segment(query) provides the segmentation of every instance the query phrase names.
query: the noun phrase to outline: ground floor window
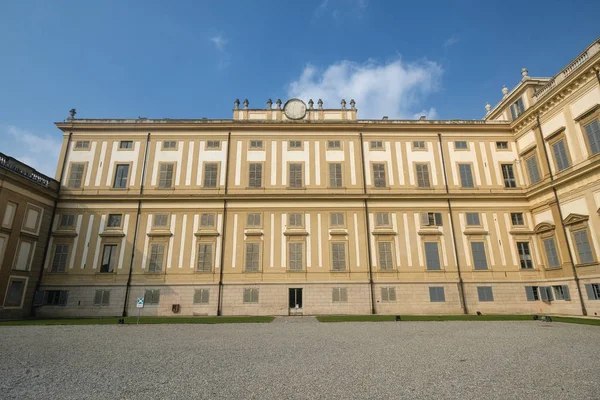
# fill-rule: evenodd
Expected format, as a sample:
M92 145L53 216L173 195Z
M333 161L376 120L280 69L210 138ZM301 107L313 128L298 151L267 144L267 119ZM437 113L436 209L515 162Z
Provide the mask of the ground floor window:
M158 305L160 301L160 289L147 289L145 290L144 299L144 305Z
M26 280L22 279L13 279L9 281L8 288L4 305L6 307L21 307L26 284Z
M586 284L585 286L588 297L588 300L600 300L600 283L596 283L594 284Z
M258 303L259 301L259 289L257 288L245 288L243 294L243 303Z
M494 300L492 287L490 286L479 286L477 288L479 301L482 302L493 302Z
M196 289L194 292L194 298L193 300L194 304L208 304L209 302L209 293L210 293L209 289Z
M110 290L96 290L95 292L94 301L94 305L97 306L108 306L110 302Z
M429 287L429 291L430 299L431 302L445 302L445 292L444 287Z
M60 290L48 290L44 292L44 296L43 305L54 305L65 306L67 303L68 295L68 291Z
M381 296L382 302L395 302L396 300L396 294L395 287L385 287L381 288Z
M341 288L337 287L339 288L333 288L332 291L332 302L337 303L344 303L348 301L348 297L347 288Z

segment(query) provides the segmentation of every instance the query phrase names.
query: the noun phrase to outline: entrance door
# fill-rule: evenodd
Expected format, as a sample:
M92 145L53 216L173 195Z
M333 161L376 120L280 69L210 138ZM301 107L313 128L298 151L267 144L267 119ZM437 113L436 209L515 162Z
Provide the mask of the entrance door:
M289 303L290 315L301 314L302 310L302 288L289 288Z

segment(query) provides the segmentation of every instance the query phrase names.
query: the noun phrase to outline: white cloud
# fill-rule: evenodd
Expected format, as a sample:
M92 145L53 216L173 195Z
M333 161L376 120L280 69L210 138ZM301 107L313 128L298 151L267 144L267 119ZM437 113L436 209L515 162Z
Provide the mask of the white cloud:
M434 118L436 113L434 108L424 109L422 104L427 95L437 90L443 71L442 67L437 63L425 60L420 62L406 63L399 58L391 62L383 64L371 61L362 64L346 60L337 62L321 70L310 64L305 67L300 77L289 84L288 93L289 97L297 97L307 101L311 98L316 102L320 98L324 101L324 108L339 108L341 99L346 99L347 103L353 98L356 102L356 106L359 111L359 118L369 118L378 119L387 114L388 118L405 119L413 119L425 114L429 118Z
M52 137L48 135L38 135L11 125L5 128L8 137L12 138L12 143L6 151L8 155L25 163L39 171L51 177L55 176L56 169L62 141L60 136Z
M452 46L460 41L460 37L457 35L453 35L444 42L444 47L448 48L448 47Z
M220 51L224 51L225 47L228 42L227 38L226 40L222 35L217 35L210 38L210 39L214 44L216 48Z

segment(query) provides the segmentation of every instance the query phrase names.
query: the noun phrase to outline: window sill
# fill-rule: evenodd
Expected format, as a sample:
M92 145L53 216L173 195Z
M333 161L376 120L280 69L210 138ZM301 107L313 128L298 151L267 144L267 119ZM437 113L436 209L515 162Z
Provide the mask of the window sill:
M173 236L172 232L168 230L159 230L157 231L152 231L148 233L147 234L148 237L168 237Z
M95 275L115 275L116 273L116 271L104 272L99 272L101 271L97 272L96 271Z
M575 264L575 267L583 267L594 266L598 265L598 262L594 261L595 262L587 263L581 263Z
M57 237L76 237L79 235L74 231L57 231L53 233L52 232L52 236Z
M286 189L293 190L306 190L306 187L293 187L287 186Z
M100 237L124 237L125 235L125 233L120 230L107 230L99 234ZM75 236L77 236L76 233Z
M219 232L218 232L215 230L201 230L196 232L193 234L197 237L214 237L219 236Z

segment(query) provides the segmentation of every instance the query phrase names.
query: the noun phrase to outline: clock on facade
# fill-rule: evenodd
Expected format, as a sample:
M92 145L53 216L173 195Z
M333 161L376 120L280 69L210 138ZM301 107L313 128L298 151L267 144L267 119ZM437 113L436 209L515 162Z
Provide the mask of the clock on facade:
M294 120L303 119L306 113L306 104L302 100L298 99L290 99L285 103L284 108L284 112L287 118Z

